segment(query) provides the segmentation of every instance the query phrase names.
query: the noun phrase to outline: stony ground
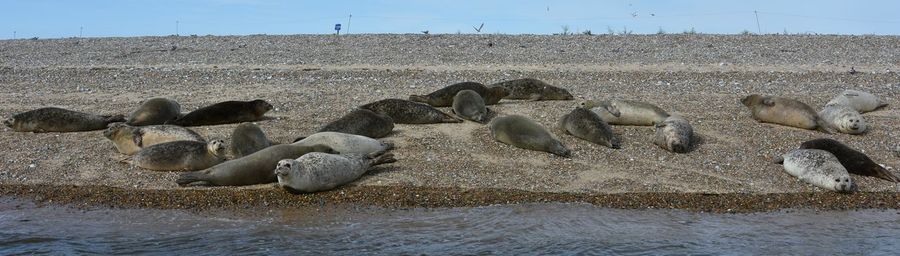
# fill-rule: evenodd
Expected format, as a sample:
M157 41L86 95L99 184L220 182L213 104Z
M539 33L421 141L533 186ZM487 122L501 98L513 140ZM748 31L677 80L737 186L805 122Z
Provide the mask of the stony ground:
M571 159L511 147L492 140L486 126L475 123L418 125L397 125L387 140L395 143L398 162L373 171L345 191L376 190L447 191L449 196L478 190L483 201L496 202L517 193L563 193L571 195L635 194L682 197L695 194L793 195L801 200L813 192L818 197L835 198L786 174L771 159L811 138L832 137L868 154L873 160L892 168L900 168L900 159L892 150L900 144L900 74L900 38L860 36L721 36L695 35L631 36L377 35L336 36L163 37L0 41L0 114L7 116L47 105L95 113L128 113L147 97L167 97L179 101L185 111L226 100L267 99L276 109L266 114L274 119L258 123L274 141L285 142L308 134L359 105L385 98L405 98L412 94L424 94L455 82L476 81L486 84L530 76L567 89L579 99L619 98L648 101L690 120L697 135L697 148L688 154L673 154L652 144L652 127L614 126L614 130L623 140L622 150L608 149L552 130L574 152ZM78 187L105 187L111 193L161 193L197 195L200 201L208 190L228 194L271 194L272 185L231 188L180 188L173 182L178 173L154 172L129 166L100 132L34 134L0 131L0 145L6 145L0 157L0 182L6 193L28 194L27 190L80 191ZM750 93L779 95L799 99L817 109L843 89L860 89L880 95L890 106L864 115L872 131L862 136L823 133L754 122L738 99ZM550 101L534 102L505 100L491 109L499 113L526 115L553 129L559 117L571 110L577 101ZM853 176L863 192L889 192L879 206L900 207L897 185L873 178ZM235 124L194 128L208 138L227 138ZM462 200L443 205L468 205ZM851 67L860 73L849 74Z

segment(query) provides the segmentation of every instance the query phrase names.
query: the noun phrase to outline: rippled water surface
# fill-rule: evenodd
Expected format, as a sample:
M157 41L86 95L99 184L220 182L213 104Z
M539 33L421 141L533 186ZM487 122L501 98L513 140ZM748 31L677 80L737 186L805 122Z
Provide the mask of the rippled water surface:
M183 254L305 254L320 253L353 255L370 254L691 254L701 254L900 255L900 212L893 210L875 210L824 212L801 210L754 214L720 214L698 213L676 210L624 210L599 208L583 204L536 204L495 206L471 208L413 209L394 209L345 207L293 210L266 210L239 212L190 212L177 210L119 209L82 210L59 206L37 207L26 200L0 199L0 254L36 253L73 254L93 253L108 254L174 253Z

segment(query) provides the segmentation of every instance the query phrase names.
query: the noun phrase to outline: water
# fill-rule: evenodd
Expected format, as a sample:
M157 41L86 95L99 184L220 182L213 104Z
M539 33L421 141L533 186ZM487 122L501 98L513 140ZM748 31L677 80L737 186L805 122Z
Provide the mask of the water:
M76 254L267 254L338 254L351 255L374 254L551 254L555 255L586 254L734 254L741 255L780 254L803 255L900 255L900 212L879 210L824 212L804 210L754 214L720 214L696 213L678 210L624 210L599 208L583 204L538 204L459 208L425 209L337 208L289 210L264 210L233 213L217 212L195 213L177 210L121 209L82 210L59 206L36 207L28 201L0 199L0 255L27 253Z

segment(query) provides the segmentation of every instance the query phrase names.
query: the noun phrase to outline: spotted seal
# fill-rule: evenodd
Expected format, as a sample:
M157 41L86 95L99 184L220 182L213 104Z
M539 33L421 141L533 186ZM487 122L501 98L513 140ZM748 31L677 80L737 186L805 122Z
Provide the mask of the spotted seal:
M456 115L464 119L481 123L486 123L489 119L488 110L485 105L483 98L476 92L471 90L460 90L454 97L452 108L452 112Z
M144 148L137 152L133 157L133 164L145 169L161 171L193 171L205 169L216 165L225 161L225 150L224 141L220 140L213 140L208 142L188 141L175 141L152 145Z
M144 147L167 142L178 141L190 141L207 142L203 137L190 129L174 125L160 125L138 126L133 126L121 122L112 124L102 133L106 138L113 142L116 148L121 154L132 155Z
M818 114L822 124L824 124L823 129L830 131L837 131L843 133L856 135L865 133L868 127L867 123L862 115L848 105L836 104L828 104Z
M330 190L356 180L364 174L374 166L394 162L393 154L378 151L370 154L332 154L313 152L304 155L296 159L286 159L279 161L275 171L279 185L290 192L295 193L310 193Z
M386 115L392 119L394 123L401 124L422 124L445 123L459 123L464 121L449 115L429 105L411 101L399 99L385 99L359 106L359 108L370 110L374 112Z
M379 151L388 150L394 147L394 143L380 141L369 137L359 135L334 132L320 132L308 136L296 139L293 143L295 145L299 145L310 146L319 144L328 146L336 151L347 154L367 154Z
M500 82L490 85L490 87L499 87L506 88L510 94L503 98L508 99L531 100L535 101L544 100L570 100L574 99L573 95L565 89L554 86L540 80L532 78L524 78Z
M480 83L474 82L464 82L450 85L426 95L411 95L408 100L425 103L435 107L452 107L453 99L458 92L462 90L471 90L477 92L483 98L486 105L492 105L497 104L500 100L509 95L509 91L502 87L488 87Z
M651 126L664 121L669 115L667 112L652 104L644 102L628 100L610 100L606 101L594 100L584 100L579 105L580 107L590 109L599 115L607 123L613 125L624 125Z
M376 113L370 110L357 108L346 114L340 118L327 124L318 130L318 132L337 132L360 135L372 138L381 138L390 134L394 127L392 118L383 114Z
M277 181L273 170L277 165L278 161L285 159L295 159L310 152L338 153L327 146L323 145L306 146L302 145L281 144L272 146L243 157L227 161L204 170L184 173L183 172L175 182L181 186L195 185L218 186L237 186L270 183Z
M849 89L842 92L828 102L827 105L837 104L846 105L860 113L864 113L876 110L889 105L876 96L870 93L862 91Z
M664 149L677 153L686 153L690 150L692 145L693 129L689 122L682 117L673 115L667 118L662 122L655 125L656 131L654 139L654 143Z
M789 174L817 187L829 190L841 192L851 192L856 188L847 171L841 164L836 157L827 151L816 149L795 149L776 159L776 163L782 164L785 171Z
M800 145L800 149L818 149L827 151L834 155L839 160L841 164L849 173L854 174L879 178L893 182L900 182L900 178L893 174L889 171L872 160L866 155L858 151L853 149L838 141L826 138L820 138L804 142Z

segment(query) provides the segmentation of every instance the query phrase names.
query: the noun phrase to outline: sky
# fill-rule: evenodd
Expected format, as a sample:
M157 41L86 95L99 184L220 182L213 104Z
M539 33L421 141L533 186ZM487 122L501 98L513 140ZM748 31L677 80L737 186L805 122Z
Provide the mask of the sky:
M550 0L458 0L446 1L382 0L360 1L220 0L83 0L76 1L47 0L0 0L0 39L24 38L107 37L186 35L313 34L332 34L336 23L342 24L341 33L420 33L427 30L432 34L449 33L552 34L590 31L595 34L631 32L635 34L678 33L693 30L698 33L737 34L745 31L753 33L791 33L900 35L900 1L857 1L853 0L793 1L773 0L751 1L727 1L723 0L649 1L627 0L608 1ZM473 29L482 25L480 32Z

